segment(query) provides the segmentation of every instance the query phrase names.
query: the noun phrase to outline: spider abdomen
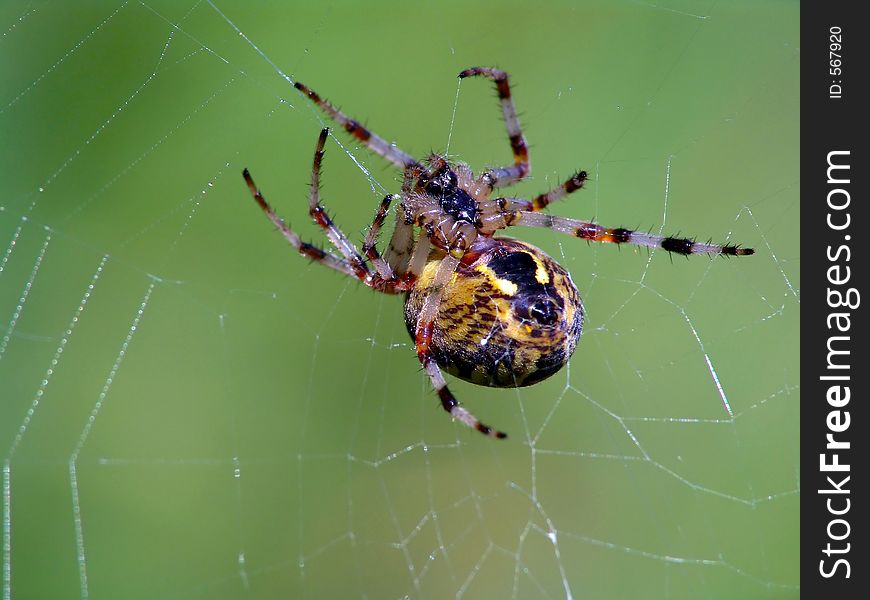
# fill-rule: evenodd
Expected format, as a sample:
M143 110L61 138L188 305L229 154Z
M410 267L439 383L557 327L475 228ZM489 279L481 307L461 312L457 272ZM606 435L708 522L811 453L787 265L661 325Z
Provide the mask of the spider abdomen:
M567 362L574 350L582 330L584 312L580 296L567 271L539 249L529 244L506 238L486 238L481 236L472 246L444 290L434 323L430 350L437 364L447 372L475 384L499 387L519 387L533 384L554 374ZM427 264L405 302L405 323L413 339L419 314L432 287L432 282L441 259L435 255Z

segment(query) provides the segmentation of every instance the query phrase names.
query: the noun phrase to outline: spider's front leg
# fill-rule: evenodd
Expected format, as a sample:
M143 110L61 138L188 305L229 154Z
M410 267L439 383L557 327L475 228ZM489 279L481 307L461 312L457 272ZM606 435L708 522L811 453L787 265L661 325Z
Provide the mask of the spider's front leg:
M501 70L485 67L473 67L460 72L458 77L482 76L494 80L514 158L514 165L509 167L497 168L487 171L482 177L487 179L492 187L503 187L511 185L523 179L529 175L531 170L527 145L518 120L515 107L513 102L507 73Z
M447 386L444 376L433 356L430 348L433 338L435 319L443 297L445 287L453 275L460 261L448 254L441 262L429 287L429 292L418 315L416 323L415 345L419 359L429 377L445 411L454 418L486 435L499 439L507 438L507 434L485 425L466 409L461 406Z
M374 133L358 121L349 117L303 83L296 81L293 86L300 91L332 119L340 125L350 134L371 150L397 166L404 168L412 166L419 166L419 164L413 157Z

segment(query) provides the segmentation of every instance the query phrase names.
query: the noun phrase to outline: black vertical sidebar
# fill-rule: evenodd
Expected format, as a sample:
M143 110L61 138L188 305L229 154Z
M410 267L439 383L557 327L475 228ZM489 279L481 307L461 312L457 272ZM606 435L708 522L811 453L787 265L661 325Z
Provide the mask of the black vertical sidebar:
M870 230L866 211L868 170L866 146L870 130L870 99L867 94L868 65L867 54L870 22L860 15L863 3L842 1L804 2L801 7L801 275L802 286L801 345L801 590L804 597L841 599L865 597L870 587L870 563L867 550L870 538L866 528L867 500L870 483L865 460L868 441L867 381L870 376L870 348L865 313L870 306L870 291L867 287L869 265L866 232Z

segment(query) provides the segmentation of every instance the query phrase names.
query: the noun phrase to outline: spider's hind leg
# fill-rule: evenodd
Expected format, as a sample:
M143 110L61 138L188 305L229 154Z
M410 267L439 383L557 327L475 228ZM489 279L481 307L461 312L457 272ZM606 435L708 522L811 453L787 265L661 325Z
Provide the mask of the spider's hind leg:
M443 407L453 418L486 435L499 439L503 439L507 437L506 433L494 429L482 423L470 412L461 406L447 386L442 372L431 356L421 357L424 368L429 376Z
M415 341L418 357L429 377L445 411L453 417L471 428L491 437L502 439L508 437L505 433L494 429L482 423L470 412L461 406L447 386L442 372L430 350L433 336L435 318L442 300L445 285L449 281L460 261L448 254L441 262L430 286L430 291L417 317Z
M360 253L336 224L332 220L320 202L319 186L321 166L324 153L324 147L329 129L323 129L318 139L313 162L309 200L309 214L342 256L340 257L303 241L299 237L275 212L265 200L247 169L243 170L243 176L254 199L269 219L299 253L335 270L356 278L375 290L390 294L396 294L407 291L389 264L380 257L373 245L367 249L377 269L373 272ZM375 235L388 205L386 198L374 220Z
M252 195L269 220L274 224L287 240L301 255L351 277L358 277L358 275L347 261L310 243L304 241L283 221L266 201L254 182L247 168L243 170L243 176Z
M329 128L323 128L319 135L313 159L309 197L309 213L316 224L320 226L326 236L336 249L341 253L360 279L370 278L372 274L361 255L343 232L337 227L320 202L320 176L325 144L329 132Z

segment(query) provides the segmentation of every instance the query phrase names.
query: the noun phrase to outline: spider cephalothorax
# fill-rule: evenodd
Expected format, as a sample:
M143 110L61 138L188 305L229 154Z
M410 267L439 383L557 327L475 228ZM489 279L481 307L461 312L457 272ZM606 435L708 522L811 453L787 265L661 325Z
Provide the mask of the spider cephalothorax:
M412 166L409 170L409 175L415 178L413 186L402 199L402 207L406 215L411 215L413 224L424 229L432 244L439 250L461 257L470 244L474 242L482 225L480 221L482 213L480 202L488 200L489 189L476 184L470 169L462 163L452 166L442 156L432 154L428 160L428 168L419 168Z
M572 355L582 330L584 311L580 296L568 272L538 248L515 239L492 237L496 231L517 225L548 228L589 241L639 245L685 255L700 253L749 256L753 249L697 242L689 238L667 237L541 213L541 209L583 187L588 175L581 170L561 185L530 200L506 196L492 197L494 190L514 184L528 176L530 168L527 146L516 116L506 72L478 66L461 72L458 77L483 76L495 82L514 159L512 166L487 169L477 178L465 163L450 164L444 157L433 154L423 164L350 118L302 83L293 84L352 136L403 171L401 195L388 195L381 201L360 253L326 213L319 201L320 171L328 129L322 129L315 151L308 212L340 254L333 254L303 241L271 210L246 169L242 173L257 203L299 253L385 293L405 295L405 320L419 359L430 378L446 411L467 425L495 438L507 435L482 423L460 405L447 387L441 369L475 384L502 387L531 385L556 373ZM384 254L379 253L375 243L392 202L397 202L396 225Z

